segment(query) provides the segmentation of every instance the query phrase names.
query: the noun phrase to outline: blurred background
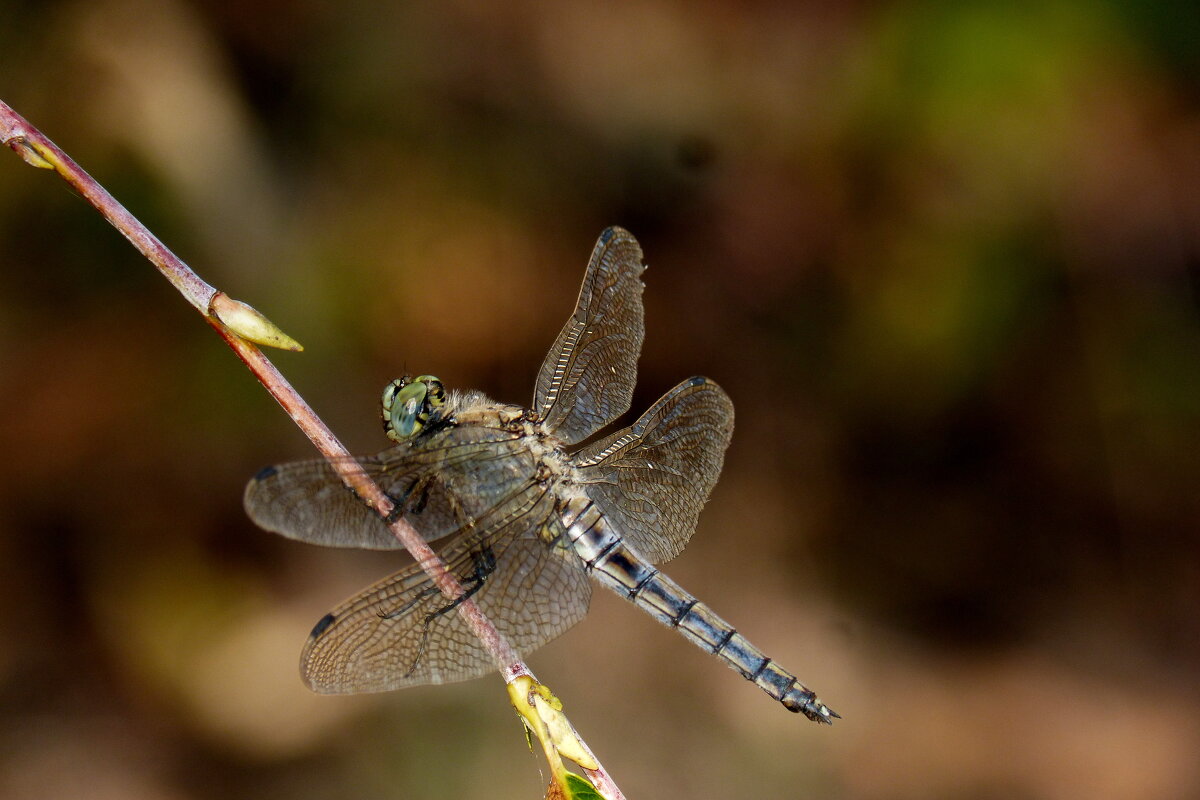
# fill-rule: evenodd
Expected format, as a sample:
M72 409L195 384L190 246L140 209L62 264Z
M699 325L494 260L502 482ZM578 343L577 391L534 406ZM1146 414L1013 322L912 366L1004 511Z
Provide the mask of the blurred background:
M30 4L0 0L0 96L60 144L211 283L263 310L308 349L271 357L354 451L382 449L376 404L383 385L408 370L525 405L544 353L571 310L589 251L603 227L620 223L639 237L647 256L647 329L635 413L687 375L709 374L732 394L738 414L733 446L693 543L669 570L845 716L828 729L800 719L618 598L598 591L588 620L529 659L631 798L1200 798L1200 317L1200 8L1194 2L894 3L669 2L221 3L204 0L95 0ZM297 655L313 623L339 600L400 566L402 555L325 550L285 541L255 529L241 513L241 487L264 464L314 455L299 432L168 284L58 179L5 154L0 174L0 796L146 799L539 797L545 779L496 678L370 697L314 697L297 678Z

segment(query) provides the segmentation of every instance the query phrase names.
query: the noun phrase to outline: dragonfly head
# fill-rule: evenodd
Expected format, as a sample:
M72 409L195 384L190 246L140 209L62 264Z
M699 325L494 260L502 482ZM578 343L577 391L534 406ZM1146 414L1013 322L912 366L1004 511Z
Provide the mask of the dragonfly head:
M397 442L407 441L421 432L445 402L444 386L438 378L427 374L415 377L405 376L392 382L385 388L382 398L382 414L385 432L388 438Z

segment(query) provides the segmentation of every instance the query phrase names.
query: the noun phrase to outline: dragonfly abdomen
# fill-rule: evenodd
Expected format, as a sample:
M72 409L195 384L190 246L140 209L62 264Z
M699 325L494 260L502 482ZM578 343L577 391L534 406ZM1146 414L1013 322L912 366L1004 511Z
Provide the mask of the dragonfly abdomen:
M597 506L589 500L578 498L570 503L563 519L567 538L594 579L629 600L663 624L676 629L686 638L718 658L793 712L802 713L814 721L826 723L839 716L822 703L813 691L763 653L721 617L638 554L609 524Z

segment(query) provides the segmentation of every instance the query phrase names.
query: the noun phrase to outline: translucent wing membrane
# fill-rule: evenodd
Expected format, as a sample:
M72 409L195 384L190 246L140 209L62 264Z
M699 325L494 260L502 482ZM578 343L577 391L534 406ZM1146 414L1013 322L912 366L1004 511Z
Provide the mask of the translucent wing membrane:
M685 547L720 471L733 428L733 406L723 389L704 377L688 378L653 404L634 424L570 454L569 450L629 409L643 336L642 250L628 232L615 227L603 232L592 254L576 306L542 365L537 379L532 411L496 404L477 392L447 393L436 402L401 396L400 413L390 415L398 444L359 462L437 552L474 602L518 653L529 654L582 619L589 607L592 577L716 656L788 708L823 723L837 717L811 691L708 608L652 565L672 559ZM301 656L302 677L313 690L324 693L373 692L470 679L491 672L497 665L449 601L414 563L341 604L315 625ZM342 483L335 469L322 460L268 467L252 480L245 492L245 509L257 525L291 538L322 545L379 549L400 548L383 521ZM424 393L440 382L426 376L397 384L397 392Z
M447 428L357 460L365 470L393 500L426 541L435 541L455 531L496 497L512 490L513 483L527 476L533 468L528 451L512 432L478 426ZM285 464L265 469L247 485L243 500L248 515L260 527L300 541L327 546L387 550L402 547L378 515L345 486L332 466L323 459Z
M244 505L248 515L260 527L296 540L325 546L373 549L397 549L402 547L378 515L346 487L329 463L322 459L280 465L264 469L248 484L244 494ZM378 475L378 470L370 457L359 460L365 469Z
M641 248L631 234L615 226L603 232L593 251L574 312L565 325L543 363L536 382L533 409L548 430L569 444L577 443L604 427L629 409L636 377L636 366L644 336L641 275L644 269Z
M496 668L486 650L447 600L416 564L378 583L345 602L317 624L301 656L301 671L308 686L321 693L352 693L385 691L416 685L459 681L479 677ZM552 537L562 530L550 517L554 504L552 495L531 480L525 490L497 505L491 514L451 536L440 554L478 605L517 652L530 653L584 618L590 601L591 585L577 557L560 546L551 546L540 535L545 529Z
M653 405L635 424L584 448L572 457L588 494L634 547L653 563L660 563L675 557L685 546L694 530L701 509L718 477L733 430L733 405L719 385L703 377L694 377L676 386Z

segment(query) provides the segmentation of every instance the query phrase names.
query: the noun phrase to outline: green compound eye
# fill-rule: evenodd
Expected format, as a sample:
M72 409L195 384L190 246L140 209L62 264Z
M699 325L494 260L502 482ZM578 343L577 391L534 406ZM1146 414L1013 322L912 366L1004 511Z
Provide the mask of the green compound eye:
M406 376L391 383L385 388L382 398L382 413L386 436L394 441L401 442L413 437L421 431L445 401L444 385L435 376L422 375L415 378Z

